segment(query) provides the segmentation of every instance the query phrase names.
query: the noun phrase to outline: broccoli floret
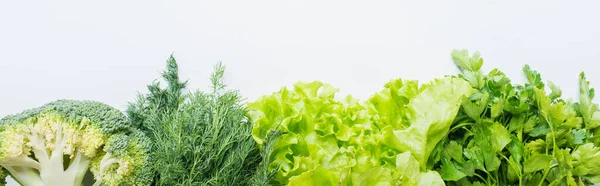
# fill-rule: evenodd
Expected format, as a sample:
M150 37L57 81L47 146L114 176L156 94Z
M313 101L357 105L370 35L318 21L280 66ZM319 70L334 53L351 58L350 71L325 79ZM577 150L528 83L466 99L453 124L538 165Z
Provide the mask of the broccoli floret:
M94 175L95 185L150 185L154 174L149 165L152 161L149 155L150 141L143 133L132 127L127 118L123 113L116 109L100 102L92 101L58 100L34 109L27 110L19 114L7 116L0 121L0 165L20 184L28 186L50 185L73 186L82 185L85 175L89 171ZM0 170L0 175L3 180L6 176Z

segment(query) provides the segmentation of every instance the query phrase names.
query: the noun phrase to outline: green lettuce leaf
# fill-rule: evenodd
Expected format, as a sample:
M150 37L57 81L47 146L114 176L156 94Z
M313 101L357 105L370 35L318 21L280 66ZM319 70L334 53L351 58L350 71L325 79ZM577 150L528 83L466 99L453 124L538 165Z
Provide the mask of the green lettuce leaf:
M407 129L395 130L389 127L383 130L385 138L384 143L401 152L411 152L420 163L422 169L426 168L428 158L430 154L439 141L447 134L452 123L460 107L463 98L469 96L475 92L469 83L462 79L451 77L447 77L442 79L437 79L430 84L426 89L412 99L408 105L408 110L411 120L411 124Z
M351 172L362 173L378 165L387 157L380 155L387 150L381 147L376 140L372 137L373 131L368 114L367 107L357 99L349 96L340 101L336 99L337 88L325 83L316 81L312 82L299 82L293 85L293 89L283 88L278 92L260 98L254 102L248 103L248 115L253 121L253 128L252 135L258 145L263 143L269 131L276 130L284 132L273 147L271 168L279 168L275 178L280 184L287 184L292 178L296 177L322 179L309 174L309 172L328 171L327 175L331 175L342 180L349 180L351 176L346 173Z
M383 90L371 96L367 102L372 122L377 128L381 129L387 126L391 126L394 129L404 129L410 126L410 119L407 110L408 103L418 94L423 91L426 86L419 87L418 81L414 80L408 80L404 81L401 79L394 79L386 84Z
M279 92L261 97L254 102L248 103L248 114L253 123L252 135L258 145L263 144L269 132L275 130L283 132L272 148L270 168L277 171L274 179L281 184L317 184L340 183L344 185L395 185L399 183L411 185L427 185L431 184L444 185L441 177L437 172L425 169L427 159L433 148L448 130L449 125L456 115L462 98L470 96L473 90L469 83L457 77L447 77L419 86L417 81L393 80L386 84L384 90L373 95L365 104L350 96L338 101L335 96L338 90L331 85L317 81L311 82L297 82L291 90L284 86Z

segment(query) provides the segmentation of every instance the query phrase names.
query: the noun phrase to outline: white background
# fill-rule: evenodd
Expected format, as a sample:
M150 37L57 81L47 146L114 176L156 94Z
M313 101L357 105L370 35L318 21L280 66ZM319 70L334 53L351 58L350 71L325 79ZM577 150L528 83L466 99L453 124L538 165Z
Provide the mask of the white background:
M449 55L452 49L479 50L485 60L484 69L499 68L505 72L516 82L523 82L521 69L526 63L541 72L544 79L557 83L563 90L565 96L576 98L578 74L584 69L595 88L600 85L600 70L596 65L600 60L600 1L529 1L507 0L433 1L271 1L201 1L111 0L97 1L63 0L48 1L36 0L0 0L0 117L34 107L56 99L81 99L102 101L121 109L140 92L145 92L147 84L159 77L168 56L173 52L180 65L182 78L190 80L190 88L207 89L209 73L216 62L221 61L227 66L226 81L230 88L238 90L251 101L261 95L276 91L297 81L322 80L341 89L340 95L351 94L364 99L392 78L400 78L427 80L458 72Z

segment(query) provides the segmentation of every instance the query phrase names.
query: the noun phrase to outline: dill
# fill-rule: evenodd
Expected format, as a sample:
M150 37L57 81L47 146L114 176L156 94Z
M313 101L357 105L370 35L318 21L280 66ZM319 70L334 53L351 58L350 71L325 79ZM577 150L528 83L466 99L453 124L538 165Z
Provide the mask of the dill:
M179 80L178 66L172 54L167 61L167 69L162 73L162 77L168 86L162 87L159 81L155 81L148 86L149 93L145 95L139 94L136 100L130 103L127 112L132 122L145 132L153 141L153 156L155 160L154 168L157 172L154 181L154 185L261 185L268 182L272 176L260 162L264 159L268 159L268 150L261 153L251 135L252 125L246 115L244 100L237 91L224 89L226 88L222 81L225 67L221 62L214 66L214 71L210 78L212 86L210 91L195 90L184 93L188 82Z

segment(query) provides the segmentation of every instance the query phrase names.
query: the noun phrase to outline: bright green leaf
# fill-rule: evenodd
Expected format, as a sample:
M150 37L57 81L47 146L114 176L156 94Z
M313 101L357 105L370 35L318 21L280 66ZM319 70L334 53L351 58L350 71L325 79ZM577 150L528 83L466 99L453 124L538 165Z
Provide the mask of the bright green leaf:
M288 186L297 186L318 185L337 185L341 182L339 174L337 174L333 172L323 168L320 167L316 169L316 170L304 172L298 176L295 176L290 178Z
M415 157L421 164L422 168L425 168L429 155L438 143L448 131L459 109L462 98L472 95L474 91L470 85L465 80L449 77L441 79L437 79L410 102L409 106L411 113L412 123L410 127L404 130L397 130L384 132L386 137L385 143L390 146L400 151L405 152L407 151L412 152Z
M511 142L511 139L508 130L503 126L499 123L494 123L489 129L491 130L492 138L491 136L492 141L492 145L494 149L498 152L502 151L502 150L507 144Z
M455 64L463 71L471 71L475 72L480 70L480 69L483 64L483 60L484 59L480 58L480 53L478 52L474 52L470 57L468 50L464 49L466 50L453 50L451 54L452 57Z
M528 174L536 171L543 170L549 168L550 164L552 163L553 157L549 155L543 154L536 154L527 159L523 164L524 168L523 170L525 174Z
M451 161L443 161L443 164L442 164L440 173L443 179L447 181L457 181L467 176L467 175L460 170L459 169L458 165L457 165Z
M592 102L593 98L593 89L589 89L589 81L587 81L584 73L582 72L580 75L580 99L579 106L582 117L585 124L585 129L592 129L600 126L600 114L597 104Z

